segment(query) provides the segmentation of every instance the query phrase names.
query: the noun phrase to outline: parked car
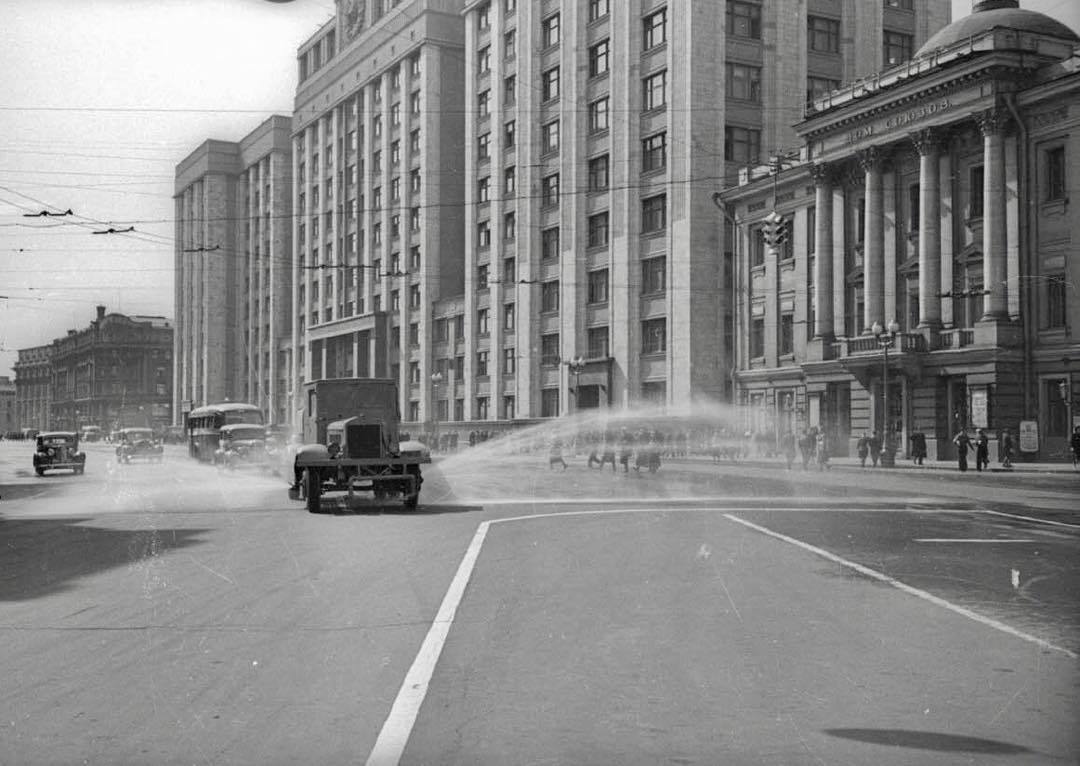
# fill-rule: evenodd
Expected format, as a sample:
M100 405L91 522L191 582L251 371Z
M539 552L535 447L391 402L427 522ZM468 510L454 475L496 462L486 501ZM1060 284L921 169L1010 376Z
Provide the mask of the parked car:
M149 428L124 428L114 433L114 439L117 443L116 452L118 463L129 463L135 460L144 460L148 462L161 462L163 458L163 445L155 438L153 430Z
M266 430L263 425L239 423L222 426L219 431L219 446L214 455L214 463L221 468L236 469L246 467L263 468L267 466L266 437Z
M103 437L102 429L98 426L83 426L80 439L85 442L95 442L100 441Z
M38 476L43 476L45 471L61 469L71 470L76 474L83 474L85 467L86 454L79 450L79 435L74 432L57 432L40 432L36 438L36 450L33 457L34 469Z

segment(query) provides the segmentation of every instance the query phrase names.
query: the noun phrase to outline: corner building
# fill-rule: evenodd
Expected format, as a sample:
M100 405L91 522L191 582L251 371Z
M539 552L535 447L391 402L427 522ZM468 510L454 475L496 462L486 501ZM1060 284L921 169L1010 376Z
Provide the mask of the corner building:
M181 425L186 412L200 406L229 400L249 402L262 408L269 423L289 422L291 388L292 317L291 119L274 115L238 142L207 140L176 167L175 196L176 215L175 284L176 325L174 347L173 412Z
M778 174L766 168L744 174L743 184L724 195L738 222L739 328L742 339L737 358L740 397L756 415L754 427L775 434L821 425L841 454L864 432L894 433L903 455L914 432L926 434L929 458L954 458L953 435L961 429L987 428L994 454L1003 429L1038 437L1027 456L1051 459L1065 455L1075 404L1072 363L1080 349L1069 331L1080 315L1076 289L1080 225L1068 214L1069 192L1080 180L1080 36L1060 23L1008 0L990 0L930 39L912 60L818 98L797 130L806 141L801 163ZM765 216L774 211L784 217L789 237L776 248L763 237Z
M293 265L295 389L294 414L302 405L298 397L303 381L346 376L397 378L404 420L416 422L426 417L423 381L431 375L432 305L442 297L462 293L462 187L464 62L460 1L418 0L392 3L338 0L338 14L298 50L299 79L292 134L296 255Z

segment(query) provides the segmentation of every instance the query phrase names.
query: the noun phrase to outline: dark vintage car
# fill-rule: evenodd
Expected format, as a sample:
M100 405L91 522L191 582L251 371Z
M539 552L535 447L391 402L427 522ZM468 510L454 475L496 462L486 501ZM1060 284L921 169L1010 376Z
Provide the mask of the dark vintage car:
M33 460L34 469L38 476L44 475L45 471L62 469L71 470L76 474L83 474L85 467L86 454L79 450L79 438L76 432L40 432L36 438L36 449Z
M152 429L134 427L132 428L124 428L114 433L114 440L117 444L116 451L117 460L121 463L129 463L139 460L150 462L159 462L163 460L164 450L162 445L156 438Z
M266 430L264 425L239 423L222 426L219 431L219 446L214 455L214 463L220 468L236 469L241 468L267 468Z

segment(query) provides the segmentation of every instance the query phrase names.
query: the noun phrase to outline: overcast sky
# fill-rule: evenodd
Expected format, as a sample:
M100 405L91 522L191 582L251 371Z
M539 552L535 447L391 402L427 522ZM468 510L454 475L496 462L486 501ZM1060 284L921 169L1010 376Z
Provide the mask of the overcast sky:
M97 303L120 313L173 316L173 184L175 165L207 138L237 141L272 113L290 114L296 82L295 50L335 13L333 0L295 0L289 3L239 0L0 0L0 297L0 356L0 375L11 375L17 349L44 344L72 329L87 327ZM1042 11L1080 30L1080 0L1022 0L1022 7ZM26 214L69 209L75 216L27 218ZM971 0L953 0L953 18L969 13ZM94 231L135 226L135 233L94 235Z

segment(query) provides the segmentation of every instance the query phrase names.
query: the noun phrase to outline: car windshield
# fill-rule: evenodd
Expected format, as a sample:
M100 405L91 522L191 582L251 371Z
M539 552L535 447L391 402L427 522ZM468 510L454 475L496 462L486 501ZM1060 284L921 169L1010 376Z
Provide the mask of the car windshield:
M253 427L251 428L233 428L230 433L233 440L261 440L265 438L265 432L263 428L259 427Z
M124 437L125 441L132 442L151 440L153 439L153 431L149 429L141 429L137 430L130 430L125 433Z

